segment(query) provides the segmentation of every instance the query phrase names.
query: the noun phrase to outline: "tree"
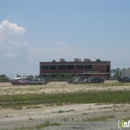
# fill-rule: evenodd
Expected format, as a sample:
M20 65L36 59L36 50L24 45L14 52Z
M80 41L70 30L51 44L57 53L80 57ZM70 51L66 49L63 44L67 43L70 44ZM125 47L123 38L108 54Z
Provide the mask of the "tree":
M9 79L5 74L1 74L0 77L0 82L8 82L9 80Z
M18 74L16 74L16 77L23 77Z
M112 69L111 72L111 76L116 78L120 77L120 73L121 69L119 68L115 69Z
M4 74L2 74L1 73L0 78L6 78L8 77Z

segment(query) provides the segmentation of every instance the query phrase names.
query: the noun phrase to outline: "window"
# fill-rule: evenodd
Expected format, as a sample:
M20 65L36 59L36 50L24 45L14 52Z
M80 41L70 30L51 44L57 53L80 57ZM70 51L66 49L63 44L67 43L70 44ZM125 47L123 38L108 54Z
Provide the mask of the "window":
M74 65L67 65L67 69L74 69Z
M110 67L111 66L107 65L107 72L110 72Z
M85 65L85 69L92 69L92 65Z
M83 65L76 65L76 69L83 69L84 68Z
M60 65L59 64L58 69L66 69L66 65Z
M48 69L48 66L43 66L40 68L44 69Z
M56 69L56 65L50 65L50 69Z
M92 75L90 74L85 74L85 76L90 77Z

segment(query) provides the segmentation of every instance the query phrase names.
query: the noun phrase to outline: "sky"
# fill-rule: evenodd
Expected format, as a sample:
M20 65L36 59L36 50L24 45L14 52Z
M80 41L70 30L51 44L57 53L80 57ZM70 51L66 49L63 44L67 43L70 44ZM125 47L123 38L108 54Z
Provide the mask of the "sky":
M62 58L65 58L66 61L73 61L74 58L81 58L82 62L84 58L88 58L92 61L99 59L103 61L111 61L111 68L130 68L130 6L130 0L1 0L0 3L0 74L5 74L9 77L15 77L17 73L22 76L25 75L39 75L39 62L51 61L54 60L58 61Z

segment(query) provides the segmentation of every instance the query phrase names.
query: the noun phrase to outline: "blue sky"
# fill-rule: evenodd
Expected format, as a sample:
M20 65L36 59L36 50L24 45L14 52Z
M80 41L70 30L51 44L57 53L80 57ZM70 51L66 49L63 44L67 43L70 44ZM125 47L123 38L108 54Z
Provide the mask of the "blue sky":
M1 0L0 3L0 61L0 74L5 74L10 77L14 77L18 74L23 75L28 75L30 74L35 75L39 75L39 61L51 61L54 59L58 62L60 58L64 58L68 61L71 61L75 58L81 58L82 60L85 58L89 58L93 61L97 60L95 59L107 60L111 61L111 68L126 68L130 67L130 5L130 0L9 0Z

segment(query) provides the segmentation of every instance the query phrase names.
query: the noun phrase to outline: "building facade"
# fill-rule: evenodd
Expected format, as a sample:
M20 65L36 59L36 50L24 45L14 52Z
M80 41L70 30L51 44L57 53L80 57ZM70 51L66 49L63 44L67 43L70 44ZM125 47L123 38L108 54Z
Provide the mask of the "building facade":
M51 75L55 76L59 74L64 74L62 75L71 74L73 76L77 75L90 77L94 76L98 76L106 79L110 79L109 78L111 74L110 69L111 71L111 62L109 61L102 61L98 59L95 61L90 61L90 59L84 59L84 61L82 61L79 59L75 58L74 61L65 61L64 59L60 59L59 63L58 61L57 63L54 59L52 62L40 62L40 75L47 76L47 75Z
M129 69L125 69L120 71L120 77L130 77L130 67Z

